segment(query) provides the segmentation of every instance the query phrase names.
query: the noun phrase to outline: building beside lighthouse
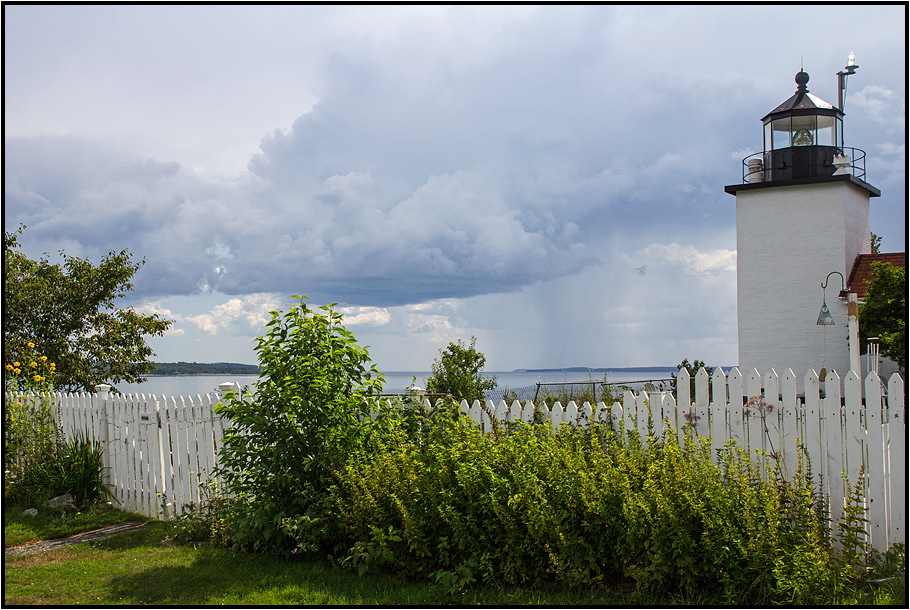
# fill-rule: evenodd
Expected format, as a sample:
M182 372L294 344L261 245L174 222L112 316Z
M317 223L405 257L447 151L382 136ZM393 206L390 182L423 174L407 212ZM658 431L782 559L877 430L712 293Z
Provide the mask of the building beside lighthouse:
M761 374L772 368L780 374L790 368L800 377L810 369L836 370L842 378L851 369L851 343L848 339L849 312L855 328L856 296L850 297L848 281L858 260L870 255L870 200L880 196L880 191L866 181L865 152L845 145L842 91L838 108L809 92L809 75L801 70L795 77L797 87L794 94L763 117L763 150L743 160L743 183L724 187L725 191L736 196L737 288L739 367L744 374L756 368ZM857 361L859 344L853 344L853 363Z

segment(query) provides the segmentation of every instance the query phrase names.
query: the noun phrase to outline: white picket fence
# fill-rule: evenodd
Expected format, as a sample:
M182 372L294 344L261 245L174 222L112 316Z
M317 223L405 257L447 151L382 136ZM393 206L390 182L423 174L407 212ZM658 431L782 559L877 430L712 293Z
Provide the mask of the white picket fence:
M672 426L681 444L687 428L719 450L730 439L763 462L776 457L787 475L794 473L800 445L808 452L812 473L829 498L831 523L838 522L844 510L845 480L854 485L863 470L867 547L882 550L905 540L906 496L906 468L904 382L896 373L889 379L886 398L877 374L869 373L863 382L852 370L842 381L833 371L822 384L811 369L804 377L805 397L797 396L797 377L789 370L781 377L772 370L762 376L756 370L744 378L736 367L728 375L718 368L710 379L703 368L695 377L695 397L689 396L689 374L683 369L678 378L678 403L669 392L625 392L623 400L612 405L541 405L487 401L485 405L461 403L461 409L488 432L492 430L488 411L500 422L534 422L535 410L555 427L566 424L581 425L591 421L612 421L615 429L647 435L649 416L654 433L665 437ZM201 501L199 482L207 481L217 462L217 450L226 426L213 411L219 394L182 398L107 394L108 386L98 386L96 394L56 394L60 421L66 434L88 428L105 447L106 475L118 504L126 509L160 519L162 502L169 504L168 513L179 514L187 503ZM234 384L222 384L221 391L235 389Z
M141 394L125 395L109 393L110 386L96 386L96 393L57 394L58 419L65 435L88 429L103 448L104 481L111 486L114 506L158 519L164 517L163 506L167 505L167 515L181 514L187 504L200 502L203 498L199 483L208 481L217 461L217 449L223 436L224 427L221 418L214 413L213 406L219 402L221 396L216 393L186 397L159 397Z

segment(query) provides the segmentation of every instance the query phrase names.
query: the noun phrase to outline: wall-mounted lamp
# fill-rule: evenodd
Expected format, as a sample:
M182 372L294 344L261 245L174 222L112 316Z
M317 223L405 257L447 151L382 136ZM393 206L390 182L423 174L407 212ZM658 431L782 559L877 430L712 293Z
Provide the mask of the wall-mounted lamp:
M823 304L820 311L817 322L817 325L834 325L835 322L827 306L826 301L825 291L827 287L828 281L831 275L836 274L840 276L842 281L842 288L838 296L839 299L844 300L846 297L846 287L843 274L835 271L828 274L824 283L819 285L823 288Z

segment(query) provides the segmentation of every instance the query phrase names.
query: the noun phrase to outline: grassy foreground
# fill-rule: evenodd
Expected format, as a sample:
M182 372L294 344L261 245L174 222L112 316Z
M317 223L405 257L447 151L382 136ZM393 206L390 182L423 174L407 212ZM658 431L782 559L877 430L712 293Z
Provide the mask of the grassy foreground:
M37 540L63 537L126 521L147 521L144 529L34 555L4 560L4 605L219 605L433 605L446 604L469 605L658 605L677 604L712 605L712 600L687 600L669 596L658 599L641 599L629 591L529 589L473 586L461 592L430 582L398 582L391 575L367 574L361 577L354 572L337 570L319 558L283 559L269 556L235 553L228 550L198 546L166 546L161 543L171 534L173 525L116 510L94 510L74 516L57 518L41 515L36 518L19 517L20 510L8 507L4 516L6 546L15 546ZM905 578L884 585L864 587L846 604L905 605Z
M423 605L458 604L511 605L537 604L556 605L626 604L630 601L618 593L510 589L479 586L460 592L429 582L398 582L390 575L368 574L361 577L354 572L337 570L318 558L283 559L269 556L235 553L228 550L199 546L166 546L161 543L173 532L170 524L118 511L96 511L61 519L19 517L21 510L5 510L6 546L15 546L36 540L63 537L125 521L148 521L144 529L29 556L7 558L4 562L4 605L189 605L326 605Z

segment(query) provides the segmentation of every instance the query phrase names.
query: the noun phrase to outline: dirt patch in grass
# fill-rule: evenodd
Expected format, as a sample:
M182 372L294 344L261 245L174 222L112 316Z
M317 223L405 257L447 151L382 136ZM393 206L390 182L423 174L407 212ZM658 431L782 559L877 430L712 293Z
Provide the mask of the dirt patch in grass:
M82 548L78 549L66 547L45 552L8 558L5 563L10 568L29 568L49 566L72 561L89 559L93 553L92 549Z
M5 558L49 552L70 545L99 539L121 533L135 531L144 527L144 523L121 523L66 538L42 541L5 549Z

